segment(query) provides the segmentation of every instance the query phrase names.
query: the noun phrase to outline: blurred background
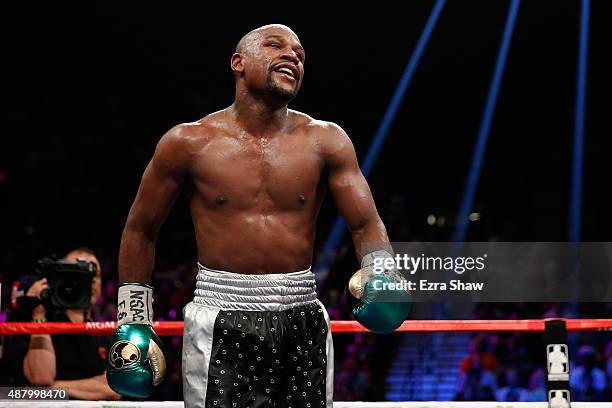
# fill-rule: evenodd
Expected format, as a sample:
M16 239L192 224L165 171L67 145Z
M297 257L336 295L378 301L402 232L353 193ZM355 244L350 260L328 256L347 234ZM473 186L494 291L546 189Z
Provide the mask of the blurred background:
M114 320L119 239L143 171L161 135L177 123L193 121L231 104L235 87L228 61L239 38L248 31L263 24L282 23L294 28L306 50L305 80L299 96L289 107L341 125L352 139L360 159L365 155L435 3L425 0L403 3L401 11L378 3L332 11L311 6L292 9L271 2L252 9L237 3L230 7L130 5L89 4L85 6L0 6L2 61L0 104L0 270L3 300L0 320L5 320L12 281L31 272L36 260L48 254L62 255L75 246L94 248L103 265L103 300L95 308L95 320ZM514 28L475 198L466 237L470 241L568 241L581 1L521 2ZM446 2L368 180L392 241L449 241L452 236L511 1ZM336 400L447 400L452 399L545 400L541 336L509 333L497 335L446 334L442 335L336 335ZM584 241L610 241L609 155L611 130L610 103L612 62L609 51L611 33L604 2L593 2L590 12L580 239ZM181 310L194 291L195 240L186 198L181 196L160 232L154 276L158 320L182 320ZM488 303L451 310L443 305L414 310L418 318L460 317L470 318L610 317L611 304L502 304ZM572 336L574 367L582 367L598 380L576 379L574 400L603 400L612 398L612 337L604 332ZM345 236L325 267L329 277L319 284L320 297L334 319L350 319L351 302L344 285L357 266L349 236ZM171 374L154 398L180 400L180 336L163 339L174 347L169 358ZM320 213L314 259L319 254L337 214L329 198ZM3 385L10 381L4 370Z

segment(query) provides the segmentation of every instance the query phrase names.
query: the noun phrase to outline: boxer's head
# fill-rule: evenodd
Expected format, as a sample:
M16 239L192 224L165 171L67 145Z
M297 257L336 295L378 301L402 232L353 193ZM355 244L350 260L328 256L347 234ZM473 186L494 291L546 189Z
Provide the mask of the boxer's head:
M305 53L296 34L289 28L283 25L274 24L258 28L246 34L239 42L231 60L231 67L234 73L238 89L244 89L248 92L270 96L285 103L290 102L298 94L304 75L304 67Z

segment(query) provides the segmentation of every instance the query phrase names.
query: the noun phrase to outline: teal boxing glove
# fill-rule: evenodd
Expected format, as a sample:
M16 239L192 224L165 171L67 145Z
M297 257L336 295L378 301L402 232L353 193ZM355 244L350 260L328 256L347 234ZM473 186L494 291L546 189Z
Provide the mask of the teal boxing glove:
M152 287L141 283L128 283L120 286L118 292L118 326L112 338L107 361L107 378L109 386L116 392L124 396L135 398L147 398L152 394L154 387L160 384L165 376L166 366L165 358L161 348L161 341L152 328Z
M362 262L362 269L355 273L349 282L349 291L357 298L361 300L359 304L354 307L353 314L356 320L369 330L379 333L390 333L397 329L408 316L411 306L410 296L402 284L403 278L393 265L395 265L392 255L386 251L376 251L363 257Z

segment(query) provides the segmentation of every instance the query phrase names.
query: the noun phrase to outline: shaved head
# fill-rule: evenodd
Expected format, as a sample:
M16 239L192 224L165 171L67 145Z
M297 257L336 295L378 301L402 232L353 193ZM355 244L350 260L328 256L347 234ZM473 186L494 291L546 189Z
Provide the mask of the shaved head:
M231 67L235 76L237 89L248 90L253 93L264 94L287 103L296 96L300 88L304 72L305 52L297 35L289 27L279 24L270 24L255 29L242 36L231 59Z
M248 53L250 46L264 35L269 32L278 31L282 31L287 32L294 36L297 40L298 37L293 30L286 26L281 24L268 24L255 29L249 32L242 37L238 43L235 50L236 53Z

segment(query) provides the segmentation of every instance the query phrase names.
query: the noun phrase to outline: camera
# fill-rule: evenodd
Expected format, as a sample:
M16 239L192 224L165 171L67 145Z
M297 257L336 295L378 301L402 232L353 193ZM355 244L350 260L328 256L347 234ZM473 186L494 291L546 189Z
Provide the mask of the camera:
M97 271L97 267L95 263L79 259L75 261L59 260L55 257L46 257L37 261L33 273L21 277L13 283L11 293L11 321L23 321L19 319L28 319L33 309L40 304L52 310L75 309L88 309L91 303L92 279ZM48 288L41 293L41 299L26 296L27 291L34 282L47 277Z
M35 280L47 278L48 288L41 293L42 303L58 309L88 309L91 303L92 279L95 276L97 267L95 263L79 259L73 261L61 260L47 257L37 261L35 272Z

